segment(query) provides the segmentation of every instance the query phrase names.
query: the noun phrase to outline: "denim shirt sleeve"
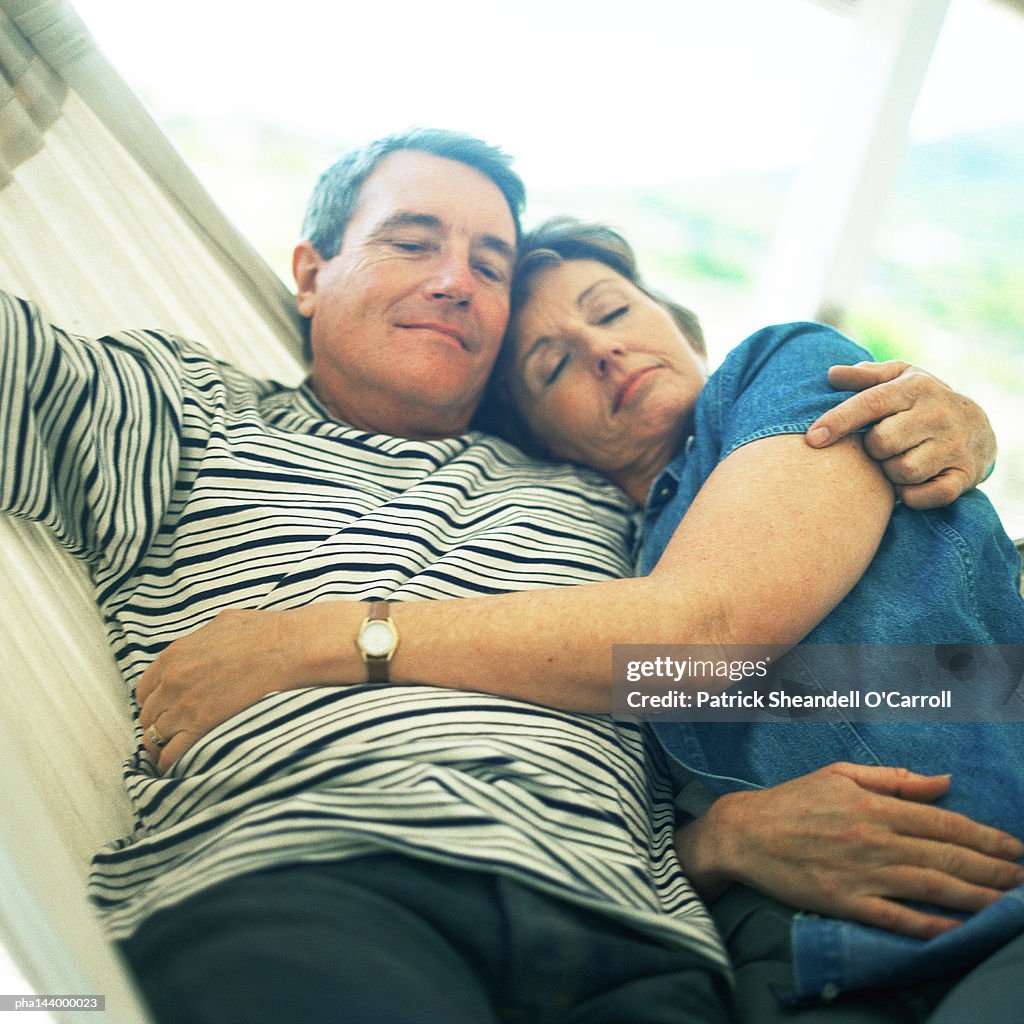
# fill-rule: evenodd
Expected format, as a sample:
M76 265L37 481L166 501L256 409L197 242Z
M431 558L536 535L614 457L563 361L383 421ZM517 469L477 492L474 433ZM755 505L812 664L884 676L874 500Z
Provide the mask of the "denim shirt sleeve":
M714 417L712 432L717 435L717 461L721 461L741 446L761 438L788 433L802 433L821 415L848 397L852 393L836 391L828 384L827 371L831 365L873 359L869 353L830 327L813 323L796 323L766 328L754 334L733 351L708 385L714 387L707 397L709 417Z
M652 486L644 516L637 568L640 575L651 572L697 493L718 464L732 452L751 441L779 434L803 433L813 421L852 393L832 390L826 374L832 364L856 362L872 358L868 352L833 329L817 323L797 323L763 328L733 349L705 385L695 407L692 433L683 442L677 455Z

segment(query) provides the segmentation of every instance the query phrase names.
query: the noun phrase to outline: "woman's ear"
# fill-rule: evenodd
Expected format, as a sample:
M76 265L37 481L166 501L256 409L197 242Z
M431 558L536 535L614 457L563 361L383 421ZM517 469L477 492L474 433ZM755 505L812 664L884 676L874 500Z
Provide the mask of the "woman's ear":
M293 275L297 286L296 303L299 313L308 318L313 316L316 306L316 289L318 273L324 261L311 242L307 240L299 243L293 252Z

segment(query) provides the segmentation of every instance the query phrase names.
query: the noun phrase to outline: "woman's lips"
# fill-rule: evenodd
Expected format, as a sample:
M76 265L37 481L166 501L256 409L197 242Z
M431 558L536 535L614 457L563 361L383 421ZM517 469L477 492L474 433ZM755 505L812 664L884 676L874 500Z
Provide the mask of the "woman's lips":
M613 402L613 414L617 413L628 400L632 397L641 381L651 372L660 368L658 364L638 369L627 375L615 391Z

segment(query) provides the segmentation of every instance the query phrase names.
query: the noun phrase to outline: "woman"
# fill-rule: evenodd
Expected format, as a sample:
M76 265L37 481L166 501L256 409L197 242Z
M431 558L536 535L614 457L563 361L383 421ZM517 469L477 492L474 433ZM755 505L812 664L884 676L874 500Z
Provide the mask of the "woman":
M709 381L705 379L702 336L692 314L649 293L641 284L629 246L614 231L555 220L530 236L520 264L518 310L496 380L495 410L521 445L593 467L607 474L645 508L641 533L640 572L657 574L660 567L697 565L709 557L725 570L710 598L724 619L717 632L739 643L769 639L786 644L798 633L809 643L888 644L870 666L883 677L860 675L856 657L818 659L803 680L824 689L907 686L907 669L920 669L920 647L907 659L900 644L1020 644L1024 639L1019 557L984 495L973 491L942 511L918 513L898 505L855 439L822 461L803 447L799 435L838 398L819 385L829 364L857 360L857 348L828 328L803 323L762 330L735 349ZM654 722L664 749L721 791L779 783L834 760L905 765L920 772L954 771L948 805L1019 834L1024 803L1024 726L1018 722L957 724L900 722L772 723ZM801 996L915 980L966 960L1000 946L1024 926L1016 899L1009 897L994 906L1011 911L1003 922L977 919L933 943L932 951L846 922L800 921L792 934ZM974 672L945 650L949 664L932 664L927 684L953 687L963 702L978 701L989 668L1018 689L1008 699L1021 701L1019 657L1005 666L991 647L976 646ZM730 536L763 535L773 571L751 565L742 583L730 541L700 548L687 541L691 529L707 537L716 523ZM822 552L820 535L800 538L824 513L836 535ZM778 562L780 535L791 556ZM821 494L844 495L841 509ZM761 515L773 483L768 519ZM793 489L779 492L778 476Z
M871 681L874 689L908 683L924 652L892 645L1020 644L1024 639L1019 557L985 495L972 491L946 509L920 513L892 503L891 491L854 437L837 453L813 453L799 435L840 398L824 384L827 366L870 356L831 329L815 324L795 324L762 330L734 350L708 382L702 336L694 314L649 293L639 280L632 252L622 238L608 229L556 219L528 238L518 273L519 300L508 345L495 376L495 416L521 446L599 469L645 507L639 567L645 576L676 566L680 578L702 558L712 557L717 571L698 593L725 620L707 636L723 643L889 644L869 665L888 677ZM1024 798L1024 737L1018 725L961 727L936 723L909 730L904 722L807 726L658 723L654 726L667 750L721 791L777 783L836 759L901 763L922 772L958 771L951 804L1000 827L1020 831ZM952 686L964 715L984 718L981 664L972 675L957 649L925 665L935 693ZM843 691L862 687L858 651L830 649L823 676L806 653L801 662L807 685ZM735 540L754 530L775 569L735 563ZM708 536L717 524L728 542L698 550L687 538L694 529ZM1016 678L1020 666L996 662L1002 679ZM678 641L700 642L701 636L680 629ZM814 521L825 514L829 539ZM1005 775L993 778L993 764L1002 764Z

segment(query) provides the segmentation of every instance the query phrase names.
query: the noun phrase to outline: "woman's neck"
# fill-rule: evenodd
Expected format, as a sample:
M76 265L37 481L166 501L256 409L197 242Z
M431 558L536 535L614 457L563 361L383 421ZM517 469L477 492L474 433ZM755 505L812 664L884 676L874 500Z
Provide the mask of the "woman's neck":
M647 502L648 495L655 480L671 461L674 451L659 452L639 462L608 474L611 478L638 506L643 507Z
M634 462L616 469L608 471L607 475L640 507L646 505L651 488L654 482L675 457L680 448L681 443L692 433L693 423L692 413L677 429L668 434L663 441L652 445Z

